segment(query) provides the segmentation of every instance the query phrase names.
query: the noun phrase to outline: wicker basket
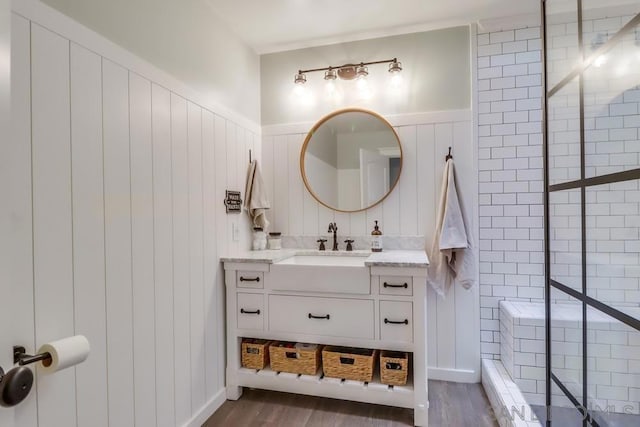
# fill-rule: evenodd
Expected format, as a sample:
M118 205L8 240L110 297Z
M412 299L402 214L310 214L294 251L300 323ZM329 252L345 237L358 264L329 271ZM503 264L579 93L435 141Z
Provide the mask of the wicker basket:
M338 347L331 347L327 346L322 350L323 370L325 376L329 377L368 382L372 380L378 350Z
M381 383L388 385L405 385L407 381L408 367L408 353L404 352L381 351L380 356L380 363Z
M308 375L315 375L320 365L321 349L321 345L299 344L285 342L273 341L269 347L271 363L271 370L278 372L284 372Z
M271 341L260 339L243 339L241 346L241 365L246 368L255 369L264 369L269 363L269 353L268 348Z

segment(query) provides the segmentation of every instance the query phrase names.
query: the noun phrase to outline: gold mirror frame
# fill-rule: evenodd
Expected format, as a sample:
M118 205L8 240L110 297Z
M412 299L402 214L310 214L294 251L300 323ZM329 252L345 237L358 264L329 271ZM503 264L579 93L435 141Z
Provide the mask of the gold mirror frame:
M303 144L300 155L300 169L303 181L306 189L313 197L317 201L322 205L336 212L351 213L361 212L374 207L380 204L391 194L398 184L402 173L403 161L403 153L401 141L396 131L393 127L384 117L377 113L366 109L354 107L350 107L337 110L321 118L311 129L308 133ZM364 208L353 210L343 210L329 205L319 198L312 189L310 184L307 179L304 163L307 147L313 136L320 126L329 120L334 117L349 112L357 112L370 115L382 122L390 129L394 136L400 150L400 166L397 178L391 186L386 194L374 203Z

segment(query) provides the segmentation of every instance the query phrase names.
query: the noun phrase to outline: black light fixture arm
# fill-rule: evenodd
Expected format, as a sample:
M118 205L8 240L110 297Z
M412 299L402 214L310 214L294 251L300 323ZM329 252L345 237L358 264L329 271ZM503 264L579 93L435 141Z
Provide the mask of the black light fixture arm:
M344 68L361 66L365 66L379 64L398 62L396 57L391 59L383 60L367 62L354 63L350 63L344 64L337 66L331 66L319 68L308 69L302 70L298 70L298 73L301 74L312 72L325 71Z

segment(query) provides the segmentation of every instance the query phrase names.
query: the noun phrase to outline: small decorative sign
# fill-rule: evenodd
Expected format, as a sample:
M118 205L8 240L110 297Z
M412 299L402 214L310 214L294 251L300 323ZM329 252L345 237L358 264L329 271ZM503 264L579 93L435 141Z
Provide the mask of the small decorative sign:
M224 202L226 209L226 213L241 213L241 208L242 204L241 193L238 191L232 191L226 190L226 196Z

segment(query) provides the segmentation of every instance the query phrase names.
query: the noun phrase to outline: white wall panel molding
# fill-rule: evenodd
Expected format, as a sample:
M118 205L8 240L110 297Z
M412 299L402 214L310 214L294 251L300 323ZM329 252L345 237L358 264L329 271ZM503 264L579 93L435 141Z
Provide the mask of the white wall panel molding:
M138 425L167 427L201 425L224 401L224 287L217 257L226 251L249 248L250 230L246 216L227 216L222 202L225 189L243 189L250 148L256 157L261 153L259 133L224 115L214 114L183 93L180 85L168 87L87 48L83 40L70 40L14 12L12 52L15 73L12 126L13 143L7 152L12 166L2 170L11 184L6 198L12 207L11 245L16 258L10 273L19 287L14 296L25 316L11 340L25 345L30 353L45 342L81 333L89 338L93 353L84 364L50 375L39 375L32 395L14 411L17 424L37 427L128 426ZM239 224L239 239L231 242L231 224Z
M178 93L195 103L213 112L222 116L255 133L261 133L259 124L219 104L215 100L205 97L174 77L126 50L56 10L38 1L26 0L12 1L12 11L47 28L65 38L74 41L84 47L144 77L153 82Z

